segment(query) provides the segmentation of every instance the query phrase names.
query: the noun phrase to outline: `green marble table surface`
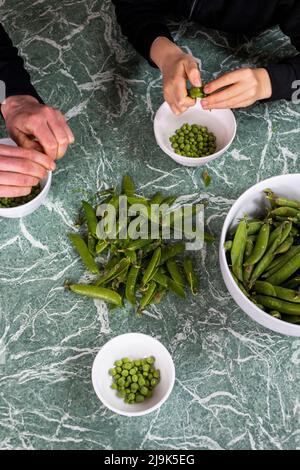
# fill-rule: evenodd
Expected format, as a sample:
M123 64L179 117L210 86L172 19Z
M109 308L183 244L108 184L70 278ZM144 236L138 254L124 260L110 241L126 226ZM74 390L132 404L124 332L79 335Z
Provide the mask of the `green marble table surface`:
M109 0L55 0L32 2L28 0L2 0L0 4L1 20L20 49L37 89L48 103L65 112L77 141L59 163L48 200L39 211L22 220L0 219L0 320L1 357L0 374L0 449L300 449L300 340L273 333L253 322L237 307L224 286L218 264L218 243L194 254L201 282L201 293L196 297L181 301L171 296L159 306L151 306L141 319L128 310L108 315L105 305L64 292L64 279L81 279L85 272L66 238L71 230L80 204L78 189L93 191L118 182L126 171L135 177L139 192L148 195L159 189L169 194L200 194L211 201L205 219L211 231L219 235L226 214L234 200L251 185L272 175L298 171L300 107L287 102L259 105L235 111L238 127L237 137L225 156L211 163L207 168L212 177L212 184L206 190L201 180L201 169L178 166L156 146L153 133L153 116L163 99L160 73L144 62L121 35ZM91 384L91 366L98 349L113 336L130 331L144 332L161 340L172 354L176 367L176 382L171 397L161 409L145 417L130 419L113 414L98 401ZM265 32L253 39L241 39L202 29L190 23L170 21L170 26L180 45L201 59L204 80L208 81L220 73L239 66L258 65L293 52L288 40L276 29ZM5 137L5 127L1 123L1 136Z

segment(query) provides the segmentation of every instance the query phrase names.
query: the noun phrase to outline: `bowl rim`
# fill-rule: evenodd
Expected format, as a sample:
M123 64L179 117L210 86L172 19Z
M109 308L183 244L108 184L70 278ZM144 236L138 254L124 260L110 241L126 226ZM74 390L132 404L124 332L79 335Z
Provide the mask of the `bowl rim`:
M228 231L232 225L237 205L247 200L250 193L258 187L264 185L266 188L271 186L275 179L278 181L284 177L298 177L300 180L300 173L289 173L291 174L277 175L261 181L250 187L238 197L232 205L224 221L221 233L219 247L219 260L223 279L228 290L229 290L224 276L227 275L228 282L231 282L231 287L237 294L241 296L245 305L245 308L240 307L242 311L259 324L271 330L287 335L293 336L293 332L296 336L300 336L300 325L289 323L271 316L255 305L239 288L232 277L228 264L224 244ZM265 321L262 323L245 310L247 306ZM271 326L266 325L266 323L274 324L277 330L273 330ZM237 302L233 297L233 299L237 304ZM289 330L289 333L284 331ZM231 292L229 291L230 295L232 296Z
M175 367L174 362L171 355L166 347L160 341L153 337L149 335L143 333L137 332L130 332L115 336L108 341L100 348L95 357L93 362L91 374L92 382L94 390L98 398L103 404L105 406L113 412L117 414L130 417L141 416L148 414L156 410L162 406L166 402L170 395L173 389L175 381ZM171 379L166 392L159 402L152 406L144 410L136 411L127 411L116 408L109 403L98 390L96 384L96 362L101 354L103 354L103 349L115 341L116 339L125 338L129 339L131 336L145 338L149 339L160 346L164 351L169 360L170 364L169 364L171 372Z
M158 129L159 129L158 122L157 123L159 113L166 107L169 107L168 103L165 100L156 111L153 124L154 128L154 132L157 144L158 144L162 151L178 163L185 162L186 164L190 164L200 162L204 164L208 163L224 154L228 149L230 147L236 136L237 128L237 122L235 116L233 112L230 108L226 108L222 110L228 111L233 121L233 134L227 145L216 152L208 156L204 157L188 157L177 154L163 145L160 136ZM194 106L199 105L204 112L201 103L201 101L198 97ZM185 112L180 115L184 116Z

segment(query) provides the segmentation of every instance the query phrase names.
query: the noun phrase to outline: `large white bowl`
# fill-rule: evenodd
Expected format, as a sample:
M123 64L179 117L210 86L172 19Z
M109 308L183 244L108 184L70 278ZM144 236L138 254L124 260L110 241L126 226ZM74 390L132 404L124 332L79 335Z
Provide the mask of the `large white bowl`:
M173 388L175 379L175 369L173 361L168 351L159 341L152 337L141 333L129 333L115 337L106 343L99 351L94 361L92 369L92 380L94 389L98 397L107 408L118 414L128 416L139 416L147 414L159 408L168 398ZM155 389L152 397L139 404L128 404L124 403L123 399L118 397L115 390L111 389L112 379L108 372L110 368L114 367L114 362L124 357L128 357L132 359L138 359L150 356L155 356L155 368L160 370L161 374L161 380Z
M51 186L52 176L52 172L48 172L47 177L40 182L41 187L41 191L34 199L27 203L13 208L0 208L0 217L9 218L19 218L24 217L32 213L38 209L43 203L46 199L49 192ZM13 140L7 138L5 139L0 139L0 144L5 145L17 146Z
M233 298L240 307L247 315L260 324L271 330L287 335L296 336L300 336L300 325L295 324L291 324L273 317L260 309L245 296L238 287L231 275L226 258L224 247L224 243L229 229L233 226L246 214L252 217L259 216L267 205L266 199L263 190L267 188L272 189L277 195L300 200L300 174L288 174L274 177L263 181L255 185L242 194L233 205L226 218L223 227L220 241L219 252L219 257L222 275L228 290Z
M168 104L164 102L157 111L154 121L154 131L156 140L161 149L175 161L180 164L186 166L198 166L206 164L210 162L224 154L231 144L236 134L236 121L233 112L229 109L203 110L199 98L195 105L182 114L177 117L172 111ZM183 156L179 155L174 152L169 139L184 123L193 124L197 124L207 127L209 131L214 133L216 137L217 151L213 154L209 156L196 158Z

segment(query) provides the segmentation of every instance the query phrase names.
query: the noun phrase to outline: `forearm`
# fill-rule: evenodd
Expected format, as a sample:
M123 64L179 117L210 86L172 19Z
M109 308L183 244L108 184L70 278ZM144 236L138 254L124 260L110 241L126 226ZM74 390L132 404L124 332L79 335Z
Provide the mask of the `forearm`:
M171 43L172 37L166 24L165 15L167 13L170 2L169 0L141 0L137 1L123 0L112 0L114 4L118 23L120 24L122 32L137 51L147 60L151 63L150 54L151 47L156 38L161 37L167 38Z
M277 64L273 64L266 67L267 70L270 76L272 87L272 95L270 101L282 99L291 100L295 91L295 82L300 80L300 54L294 57L289 58L282 62Z
M17 49L13 46L12 42L0 23L0 79L5 85L5 97L7 98L11 96L22 95L29 95L35 97L38 101L42 102L42 100L31 83L29 74L25 69L23 60L18 54Z

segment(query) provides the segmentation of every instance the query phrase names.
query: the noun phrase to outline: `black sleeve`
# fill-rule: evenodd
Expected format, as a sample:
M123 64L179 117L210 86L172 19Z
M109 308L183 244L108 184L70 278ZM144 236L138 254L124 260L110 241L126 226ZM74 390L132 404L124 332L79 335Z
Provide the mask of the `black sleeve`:
M42 100L31 83L29 74L25 69L23 60L18 54L18 50L13 46L12 42L1 24L0 25L0 80L5 83L6 90L5 92L6 98L16 95L29 95L35 97L42 103Z
M300 79L300 54L283 60L277 64L272 64L267 67L271 80L272 86L272 96L269 100L275 100L282 99L291 100L296 88L291 87L295 81ZM300 53L300 0L294 0L292 7L290 3L286 11L282 11L281 14L280 27L284 34L290 37L292 43Z
M129 41L140 54L153 65L153 64L150 60L150 49L153 42L157 37L162 36L172 40L172 37L166 24L165 15L167 13L170 0L112 0L114 4L118 23L120 24L123 34L127 37Z

